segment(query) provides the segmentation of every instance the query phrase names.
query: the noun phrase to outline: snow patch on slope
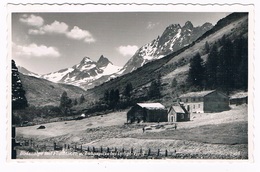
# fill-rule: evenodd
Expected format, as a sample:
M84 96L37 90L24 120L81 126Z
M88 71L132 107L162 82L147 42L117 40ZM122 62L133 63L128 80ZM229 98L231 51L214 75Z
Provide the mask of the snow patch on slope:
M66 75L74 70L73 68L68 68L68 69L62 72L53 72L49 74L43 75L43 78L53 82L58 82Z

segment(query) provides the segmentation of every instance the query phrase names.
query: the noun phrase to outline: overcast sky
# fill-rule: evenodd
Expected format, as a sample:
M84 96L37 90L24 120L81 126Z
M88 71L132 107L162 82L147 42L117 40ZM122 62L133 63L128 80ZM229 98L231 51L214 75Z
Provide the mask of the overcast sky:
M131 12L102 13L97 13L12 13L12 58L16 61L17 65L22 66L35 73L43 74L55 71L72 66L80 62L82 58L86 56L96 61L102 55L108 58L113 63L118 66L122 66L128 61L138 48L161 35L165 28L171 24L180 24L182 27L186 21L191 21L195 27L203 25L206 21L215 25L218 20L229 14L227 13L186 13L163 12L159 13L143 12Z

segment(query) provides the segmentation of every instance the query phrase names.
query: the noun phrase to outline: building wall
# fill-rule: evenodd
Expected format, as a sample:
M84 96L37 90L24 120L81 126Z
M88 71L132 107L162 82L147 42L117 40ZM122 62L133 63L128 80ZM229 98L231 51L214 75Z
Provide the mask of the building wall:
M176 112L172 109L171 109L168 114L168 122L176 122Z
M214 92L210 94L205 96L204 99L204 112L219 112L224 111L229 109L229 101L228 97L223 94L222 94L218 92Z
M167 110L160 109L156 109L150 110L146 109L147 114L147 118L146 121L149 122L166 122L168 121L168 117Z
M191 97L187 98L183 98L179 101L181 101L185 104L184 105L188 112L193 113L203 113L204 111L204 101L202 100L204 100L201 96L201 98L194 97Z
M176 122L185 121L189 121L190 119L190 118L189 114L181 113L177 113L172 109L171 109L168 114L168 122Z
M234 104L237 105L244 104L248 104L248 97L243 97L241 98L236 98L230 99L230 105Z
M191 113L203 113L204 111L204 103L202 102L190 102L186 104L185 103L185 108Z
M147 122L167 122L168 120L168 115L167 110L159 109L155 109L151 110L143 108L140 108L142 107L136 105L129 110L127 114L127 122L142 122L140 121Z
M145 121L146 119L147 114L146 114L145 110L138 106L135 106L133 107L128 111L127 116L127 122L132 122Z
M200 113L213 112L217 112L227 110L229 109L229 100L227 96L216 91L215 91L203 97L193 97L181 98L180 101L184 103L184 105L188 112L193 113Z

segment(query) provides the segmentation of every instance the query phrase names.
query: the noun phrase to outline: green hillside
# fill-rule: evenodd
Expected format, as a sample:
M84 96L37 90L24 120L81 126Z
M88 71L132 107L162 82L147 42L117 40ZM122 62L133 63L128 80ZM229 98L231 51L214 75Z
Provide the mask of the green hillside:
M69 97L72 98L79 98L85 91L82 89L78 87L71 85L62 84L56 83L51 82L47 80L38 78L31 76L24 75L20 73L20 76L23 87L26 93L25 95L28 101L29 106L30 105L37 106L46 106L48 105L59 106L60 101L60 97L63 92L66 91Z

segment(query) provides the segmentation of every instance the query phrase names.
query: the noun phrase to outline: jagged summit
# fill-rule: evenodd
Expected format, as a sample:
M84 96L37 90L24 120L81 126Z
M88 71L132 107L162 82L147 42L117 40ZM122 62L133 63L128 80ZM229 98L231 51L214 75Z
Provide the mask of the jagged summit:
M84 57L80 62L72 67L60 70L59 71L50 73L42 76L42 78L49 80L53 82L57 82L75 85L77 86L81 86L87 84L92 84L91 82L104 76L110 75L114 73L120 71L121 67L116 66L105 57L102 54L97 62L96 62L92 60L92 59L88 57Z
M121 75L131 72L136 69L151 61L159 59L163 57L168 54L178 50L188 45L194 41L207 31L211 29L214 26L208 22L201 26L195 27L193 25L191 21L187 21L183 27L180 26L180 24L172 24L167 27L164 31L161 36L159 36L155 39L149 43L141 47L134 55L125 65L119 73Z
M80 63L83 64L92 63L95 62L88 57L84 57Z
M98 61L97 60L97 65L100 67L102 67L107 66L109 63L114 64L107 59L109 58L107 58L102 55L101 55Z
M184 28L186 28L192 30L194 28L193 24L189 21L187 21L183 27Z
M97 61L92 60L91 58L86 56L77 64L69 68L64 69L44 75L41 77L54 82L65 83L83 87L86 89L99 85L113 78L129 73L146 64L147 63L161 58L188 45L194 41L207 31L212 28L212 24L206 23L201 26L194 27L191 21L187 21L183 27L179 24L172 24L167 27L164 31L160 37L160 35L151 41L151 42L144 45L140 48L135 53L124 66L123 68L116 66L107 58L102 54Z

